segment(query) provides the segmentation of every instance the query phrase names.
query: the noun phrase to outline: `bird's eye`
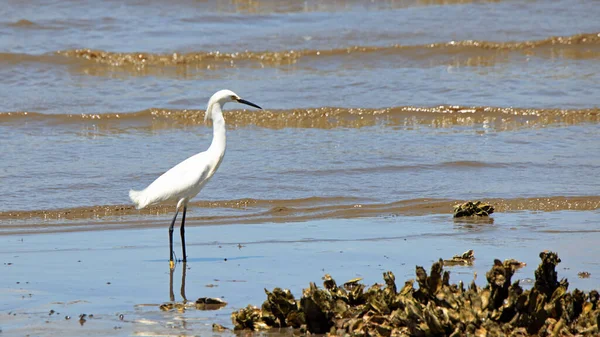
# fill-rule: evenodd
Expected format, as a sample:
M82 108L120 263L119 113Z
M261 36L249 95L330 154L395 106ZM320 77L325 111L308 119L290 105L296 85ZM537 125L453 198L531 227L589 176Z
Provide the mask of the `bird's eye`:
M232 100L237 100L237 97L233 95L230 97Z

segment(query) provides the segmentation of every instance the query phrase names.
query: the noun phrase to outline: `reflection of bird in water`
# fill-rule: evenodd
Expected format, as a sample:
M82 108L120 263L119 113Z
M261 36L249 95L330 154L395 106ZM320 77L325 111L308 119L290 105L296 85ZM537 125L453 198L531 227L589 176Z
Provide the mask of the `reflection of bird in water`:
M187 299L185 293L185 289L186 271L187 269L186 262L183 262L182 269L182 273L181 284L180 293L183 299L183 304L187 303ZM174 268L170 268L170 301L174 303L175 299L173 288L173 278Z
M180 229L182 246L182 261L186 262L185 232L184 228L187 205L190 199L197 195L203 187L210 179L218 168L224 156L226 145L226 132L222 109L226 102L236 102L246 104L261 109L258 105L242 99L236 94L229 90L220 90L210 98L206 111L205 120L211 119L213 123L213 138L210 147L205 151L190 157L172 168L163 174L142 191L130 191L129 196L139 210L149 205L162 202L169 202L176 203L176 211L169 229L170 261L170 267L174 269L173 250L173 229L179 210L183 206L183 215Z
M192 308L198 310L218 310L227 305L227 302L219 298L202 297L193 302L188 301L185 293L186 281L186 275L187 267L184 261L182 268L181 284L180 293L182 298L181 302L176 301L173 289L173 281L175 268L170 268L169 289L169 295L170 301L159 306L160 310L167 311L175 310L179 312L183 312L188 309Z

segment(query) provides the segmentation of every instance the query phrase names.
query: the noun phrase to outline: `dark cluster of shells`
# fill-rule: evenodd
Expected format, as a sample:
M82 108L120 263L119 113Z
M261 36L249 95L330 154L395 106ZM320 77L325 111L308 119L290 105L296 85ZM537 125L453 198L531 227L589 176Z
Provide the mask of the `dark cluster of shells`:
M416 266L416 289L413 280L408 280L399 290L396 285L394 274L388 271L383 274L384 284L375 284L367 289L357 278L339 286L329 275L325 275L322 289L311 283L298 301L289 291L276 288L272 291L266 291L267 299L260 308L249 306L233 313L232 320L236 330L260 330L288 327L302 333L363 336L570 336L575 335L590 336L599 334L600 318L600 294L594 290L586 294L576 289L569 293L567 280L558 280L556 267L560 260L554 252L543 252L539 254L542 261L535 273L535 282L531 290L523 290L518 281L510 283L517 266L509 260L502 262L496 259L492 268L486 273L487 283L485 287L478 287L474 281L467 287L462 283L450 284L450 273L444 270L442 260L433 264L429 274L420 266Z
M176 310L180 312L184 312L187 309L193 308L199 310L217 310L222 308L227 305L227 302L219 298L213 298L203 297L193 302L189 301L179 302L171 302L165 303L159 306L160 310L165 311L169 311Z
M443 265L448 266L453 266L458 265L469 266L473 265L474 259L475 261L474 251L472 250L468 250L462 254L453 256L453 259L443 260Z
M454 218L464 217L471 216L488 216L494 212L494 206L479 201L473 202L469 201L464 203L460 204L454 206L454 210L453 214Z

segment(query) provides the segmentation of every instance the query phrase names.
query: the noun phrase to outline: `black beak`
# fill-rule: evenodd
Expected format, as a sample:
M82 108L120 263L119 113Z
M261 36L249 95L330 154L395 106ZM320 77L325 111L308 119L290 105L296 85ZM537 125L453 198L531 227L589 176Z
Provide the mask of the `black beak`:
M263 109L259 106L253 103L243 99L238 99L237 102L251 106L262 110Z

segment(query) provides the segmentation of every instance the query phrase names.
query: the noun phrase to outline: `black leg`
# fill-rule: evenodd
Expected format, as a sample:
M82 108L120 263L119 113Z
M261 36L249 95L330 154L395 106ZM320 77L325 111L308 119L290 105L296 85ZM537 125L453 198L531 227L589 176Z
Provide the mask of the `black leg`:
M184 205L183 210L183 214L182 221L180 229L181 238L182 248L183 257L182 261L185 263L187 260L186 252L185 235L185 228L184 230L185 223L185 219L187 207L187 205Z
M170 265L171 269L174 268L173 251L173 236L174 224L176 220L178 214L178 210L180 209L176 209L176 212L174 217L169 228L169 236L170 256Z

